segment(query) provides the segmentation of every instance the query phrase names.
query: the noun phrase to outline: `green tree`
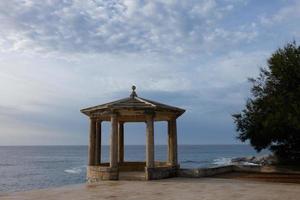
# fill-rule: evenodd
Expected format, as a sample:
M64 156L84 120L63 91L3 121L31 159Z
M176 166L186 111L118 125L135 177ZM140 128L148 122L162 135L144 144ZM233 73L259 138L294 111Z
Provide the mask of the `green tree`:
M297 46L296 42L292 42L277 50L267 61L267 68L261 69L259 76L255 79L252 78L248 80L253 84L251 91L252 97L247 100L246 105L242 112L233 115L234 120L238 134L238 139L244 142L249 140L250 144L258 151L268 148L277 155L281 162L290 163L300 163L300 46Z

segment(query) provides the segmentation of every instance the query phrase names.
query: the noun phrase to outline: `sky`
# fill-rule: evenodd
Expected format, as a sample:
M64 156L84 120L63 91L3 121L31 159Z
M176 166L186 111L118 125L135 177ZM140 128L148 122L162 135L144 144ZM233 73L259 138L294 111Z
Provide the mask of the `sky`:
M130 96L131 85L136 85L139 96L183 108L187 110L178 120L178 144L239 144L231 115L240 112L250 94L249 90L251 86L246 78L258 76L260 66L265 68L267 58L278 48L289 42L300 40L300 1L294 0L165 0L23 0L0 0L0 145L86 145L88 141L88 118L80 113L80 109ZM125 144L145 144L145 123L125 124ZM165 121L155 124L155 144L167 144L167 130ZM109 123L103 123L103 144L109 144Z

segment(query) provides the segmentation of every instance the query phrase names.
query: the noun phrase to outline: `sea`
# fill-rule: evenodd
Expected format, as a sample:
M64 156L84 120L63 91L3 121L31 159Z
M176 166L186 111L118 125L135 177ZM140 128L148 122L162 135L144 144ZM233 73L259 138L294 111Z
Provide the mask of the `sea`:
M70 184L75 184L84 183L86 176L87 154L88 146L0 146L0 193L6 193L53 187L57 187ZM181 168L195 168L221 166L230 164L232 158L251 156L258 155L249 145L178 145L178 157ZM125 145L125 160L130 161L145 161L145 146L141 145ZM167 157L167 145L159 145L155 147L155 160L164 161ZM102 146L102 162L107 162L109 157L109 146ZM266 151L259 154L268 154Z

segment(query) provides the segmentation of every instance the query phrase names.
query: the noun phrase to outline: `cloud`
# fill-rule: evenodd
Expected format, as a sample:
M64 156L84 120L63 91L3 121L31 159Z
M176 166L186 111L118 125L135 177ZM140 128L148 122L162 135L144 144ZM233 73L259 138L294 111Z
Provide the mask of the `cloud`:
M229 4L220 4L214 0L191 0L187 1L171 0L164 1L162 0L144 1L140 0L133 1L129 0L102 0L94 1L90 0L86 1L76 0L49 0L44 2L29 0L23 1L13 0L0 3L0 21L3 31L0 32L0 43L3 51L11 50L12 51L32 50L45 53L51 51L75 53L111 53L115 52L127 53L134 52L178 54L187 53L204 50L204 48L215 42L215 40L207 40L209 34L214 31L213 39L227 37L231 34L220 28L217 23L221 21L227 13L234 9L233 2ZM237 30L237 37L245 39L241 30Z
M260 17L260 22L264 25L273 25L283 23L287 21L289 21L291 22L295 20L299 20L300 18L300 12L299 14L300 6L300 2L298 1L290 1L289 4L286 5L282 7L274 14L269 16L265 14Z

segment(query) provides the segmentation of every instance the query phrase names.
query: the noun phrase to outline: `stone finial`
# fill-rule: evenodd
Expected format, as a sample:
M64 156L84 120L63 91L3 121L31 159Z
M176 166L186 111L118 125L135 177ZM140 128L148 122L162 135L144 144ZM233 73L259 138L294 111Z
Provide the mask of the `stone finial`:
M137 97L137 95L135 91L136 87L134 84L132 87L132 92L130 96L132 98Z

